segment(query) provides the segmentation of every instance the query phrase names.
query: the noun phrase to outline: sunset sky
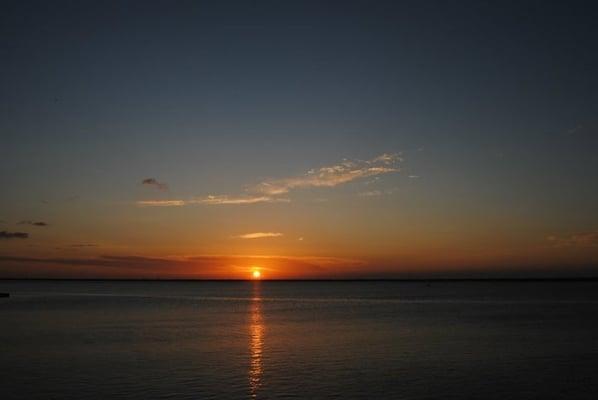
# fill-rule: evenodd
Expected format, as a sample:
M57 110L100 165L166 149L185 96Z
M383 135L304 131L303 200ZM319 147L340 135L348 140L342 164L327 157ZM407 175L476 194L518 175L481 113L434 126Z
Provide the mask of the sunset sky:
M521 2L373 1L275 1L53 2L7 1L0 15L0 278L189 278L244 279L260 269L263 279L598 276L598 29L594 2Z

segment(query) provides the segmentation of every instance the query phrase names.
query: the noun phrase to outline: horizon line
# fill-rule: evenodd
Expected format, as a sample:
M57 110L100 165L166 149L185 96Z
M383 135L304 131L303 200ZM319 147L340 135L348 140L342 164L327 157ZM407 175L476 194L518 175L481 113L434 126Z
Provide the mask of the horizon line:
M598 281L598 276L586 277L524 277L518 278L514 277L500 278L317 278L311 279L307 278L299 279L215 279L189 278L4 278L0 277L0 281L109 281L154 282L254 282L460 282L465 282L469 281L473 282L494 281L516 282L535 281Z

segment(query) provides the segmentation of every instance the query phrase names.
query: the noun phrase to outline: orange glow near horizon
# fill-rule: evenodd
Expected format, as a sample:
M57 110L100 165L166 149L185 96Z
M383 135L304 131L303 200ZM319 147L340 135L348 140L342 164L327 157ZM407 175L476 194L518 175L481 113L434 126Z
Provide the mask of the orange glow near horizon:
M265 280L321 279L402 278L437 276L449 276L506 274L523 275L546 274L553 270L559 272L563 265L570 265L568 274L585 272L581 267L583 261L598 262L598 255L593 247L568 247L564 244L547 248L522 246L508 254L495 249L488 249L463 254L457 243L452 249L438 244L426 252L423 245L375 257L365 252L345 255L341 252L330 256L318 255L284 255L283 251L270 255L258 254L162 256L158 253L146 253L141 249L131 256L114 251L115 255L94 255L100 250L78 250L61 249L49 255L44 255L46 250L41 247L29 249L29 256L24 257L0 255L0 275L6 278L38 277L43 278L70 278L75 277L95 279L153 279L157 278L176 279L227 279L260 281ZM545 269L537 268L536 265L546 265ZM522 261L524 253L527 259Z

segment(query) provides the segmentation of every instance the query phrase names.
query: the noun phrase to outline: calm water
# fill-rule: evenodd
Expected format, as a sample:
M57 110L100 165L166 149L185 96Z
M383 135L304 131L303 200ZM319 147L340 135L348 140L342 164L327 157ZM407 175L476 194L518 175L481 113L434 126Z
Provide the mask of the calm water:
M0 292L11 292L10 299L0 299L0 395L2 399L87 399L91 398L262 399L302 398L483 399L529 398L594 399L598 390L598 283L594 282L459 282L408 283L391 282L122 282L0 281Z

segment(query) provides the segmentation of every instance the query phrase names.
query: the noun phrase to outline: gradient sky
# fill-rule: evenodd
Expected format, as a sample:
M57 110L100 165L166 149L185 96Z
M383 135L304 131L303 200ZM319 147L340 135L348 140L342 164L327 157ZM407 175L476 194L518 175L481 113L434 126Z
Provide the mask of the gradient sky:
M6 1L0 16L0 277L33 277L246 278L257 267L265 278L344 278L598 276L598 9L594 2L560 1L474 2L418 1L271 1L60 2Z

